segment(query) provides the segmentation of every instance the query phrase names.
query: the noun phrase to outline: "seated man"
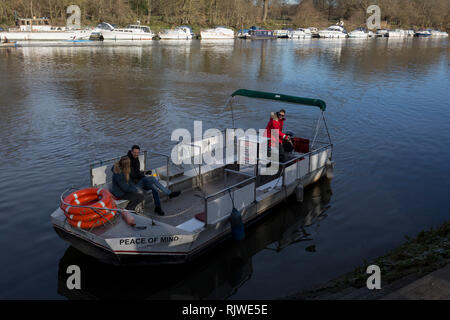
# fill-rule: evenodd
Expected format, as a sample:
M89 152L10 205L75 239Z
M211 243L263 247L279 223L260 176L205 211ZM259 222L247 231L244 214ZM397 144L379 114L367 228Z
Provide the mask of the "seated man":
M272 112L271 117L266 127L265 136L269 138L269 156L270 154L270 148L278 143L279 149L280 162L284 162L286 158L284 145L289 144L290 146L291 142L289 136L282 132L284 124L286 111L282 109L276 113ZM272 137L272 133L271 130L278 130L278 137Z
M180 195L181 191L176 191L172 192L167 188L162 185L157 179L152 176L146 176L140 169L140 163L139 158L140 146L134 145L128 153L127 155L130 159L131 163L131 169L130 176L133 182L140 188L147 190L151 190L152 192L155 204L155 213L162 216L165 215L161 207L161 204L159 196L158 189L165 194L171 199Z

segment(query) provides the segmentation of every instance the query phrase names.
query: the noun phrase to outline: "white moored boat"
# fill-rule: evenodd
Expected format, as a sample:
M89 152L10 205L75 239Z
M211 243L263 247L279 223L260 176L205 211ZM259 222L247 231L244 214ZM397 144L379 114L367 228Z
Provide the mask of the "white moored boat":
M286 29L281 29L279 30L274 30L274 35L278 38L286 39L289 38L289 35L291 31Z
M296 29L298 30L294 30L289 33L289 38L294 39L312 38L312 33L310 29L300 28Z
M354 30L349 33L348 32L348 37L351 38L367 38L369 37L369 33L367 32L362 28L357 28L359 29Z
M326 105L322 100L304 98L242 89L233 93L228 105L233 109L233 102L239 97L253 98L297 105L318 106L320 114L312 140L293 137L295 149L290 153L276 158L276 149L272 148L272 158L266 158L268 138L247 133L240 136L233 127L218 135L178 145L172 151L172 162L174 156L185 164L175 166L170 160L171 156L146 150L139 158L143 172L152 167L146 165L153 162L153 172L161 176L161 181L172 190L183 190L180 196L163 203L166 216L159 216L153 213L152 197L148 196L135 213L123 210L128 201L115 199L106 206L103 200L89 206L84 203L82 193L92 189L96 198L98 194L107 196L110 185L111 167L119 158L96 162L91 165L91 183L88 189L79 190L66 197L68 190L61 195L60 205L51 215L51 221L57 234L82 252L104 262L116 264L136 263L140 264L179 263L188 261L228 238L242 239L244 226L256 221L276 205L295 193L298 201L303 200L303 188L314 183L324 176L331 178L333 165L332 158L333 147L324 117ZM107 220L101 225L89 228L74 220L72 208L84 214L83 210L90 210ZM227 144L226 160L211 164L192 164L192 159L216 153ZM328 138L317 139L320 127ZM126 217L132 215L136 225L126 222ZM162 165L155 164L158 158L165 159ZM222 143L224 135L226 144Z
M139 41L152 40L155 35L151 30L150 27L141 25L139 23L135 25L128 25L124 28L115 28L115 26L111 24L106 22L101 22L94 30L94 32L100 32L105 40L134 40Z
M405 30L397 29L393 30L389 30L388 33L388 37L391 38L397 38L406 37L408 34Z
M443 32L439 30L431 30L430 32L432 37L448 37L448 33L447 32Z
M87 40L91 37L92 30L87 29L83 30L70 30L65 27L52 26L48 18L35 18L31 19L19 18L16 21L16 27L12 28L9 28L7 32L0 32L0 41L4 41L5 39L16 41L50 41L73 40Z
M429 30L419 30L415 33L415 37L431 37L432 35L431 31Z
M319 34L320 38L345 38L347 37L347 33L343 27L338 25L333 25L326 29L322 30L319 31Z
M388 37L388 35L389 31L385 29L377 29L376 34L377 37Z
M190 40L194 37L194 33L193 33L191 28L187 26L180 26L174 29L167 29L163 31L158 33L159 38L162 40Z
M233 30L225 27L215 27L217 28L202 30L200 34L201 39L234 39L235 35Z

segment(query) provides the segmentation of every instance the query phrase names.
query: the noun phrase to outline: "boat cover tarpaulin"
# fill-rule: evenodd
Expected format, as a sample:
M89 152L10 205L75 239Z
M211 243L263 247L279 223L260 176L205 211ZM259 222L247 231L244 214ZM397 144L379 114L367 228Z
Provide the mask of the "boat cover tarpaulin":
M278 101L298 104L311 106L315 106L319 107L324 112L326 108L326 104L323 100L292 96L288 95L273 93L258 91L249 90L243 89L239 89L232 94L231 97L238 96L243 96L253 98L266 99Z

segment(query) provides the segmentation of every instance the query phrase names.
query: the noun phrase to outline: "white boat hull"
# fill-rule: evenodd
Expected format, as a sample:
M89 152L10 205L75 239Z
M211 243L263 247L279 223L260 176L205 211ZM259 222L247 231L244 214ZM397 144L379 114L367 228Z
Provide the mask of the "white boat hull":
M79 30L75 31L52 31L44 32L46 31L32 32L23 31L9 32L0 32L0 38L4 40L5 36L8 40L21 41L50 41L73 40L88 40L92 32L93 31L87 30Z
M223 33L217 32L211 32L201 31L200 33L201 39L233 39L235 38L234 34Z
M109 31L102 30L101 32L102 36L103 34L104 40L123 40L144 41L148 41L153 40L154 34L152 33L140 33L136 32L136 33L132 32L128 33L127 32Z
M331 32L327 32L319 31L319 37L322 38L346 38L347 36L347 34L343 33L335 32L337 33Z
M161 33L157 36L159 36L161 40L192 40L192 35L180 34L161 34Z

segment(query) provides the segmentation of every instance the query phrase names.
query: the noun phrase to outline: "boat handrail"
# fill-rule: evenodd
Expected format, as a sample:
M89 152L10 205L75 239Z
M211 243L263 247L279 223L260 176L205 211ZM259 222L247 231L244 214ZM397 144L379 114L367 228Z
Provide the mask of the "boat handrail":
M232 189L249 182L253 180L256 180L256 176L253 176L246 179L228 187L220 190L212 194L204 196L202 196L198 195L203 198L206 202L210 199L228 191L228 190L232 190Z
M326 149L333 146L334 145L330 143L318 148L313 150L306 153L301 154L289 160L284 162L279 162L274 160L266 159L268 158L263 159L258 157L259 158L256 158L258 164L260 160L265 161L277 164L282 166L286 166L291 163L294 162L299 159L318 153L324 149Z
M243 175L249 177L254 177L256 176L245 172L238 171L230 169L224 169L224 171L237 174Z

